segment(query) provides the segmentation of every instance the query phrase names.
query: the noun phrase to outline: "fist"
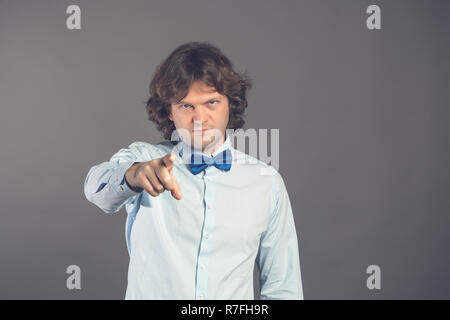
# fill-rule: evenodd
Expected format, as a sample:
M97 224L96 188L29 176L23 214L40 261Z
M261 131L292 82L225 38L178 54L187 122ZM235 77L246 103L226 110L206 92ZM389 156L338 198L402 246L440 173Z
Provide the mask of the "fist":
M142 188L147 191L150 195L155 197L166 190L169 190L175 199L180 200L182 197L179 185L172 171L176 157L175 153L169 153L163 157L146 162L140 162L136 163L127 170L125 174L125 179L130 186L134 188Z

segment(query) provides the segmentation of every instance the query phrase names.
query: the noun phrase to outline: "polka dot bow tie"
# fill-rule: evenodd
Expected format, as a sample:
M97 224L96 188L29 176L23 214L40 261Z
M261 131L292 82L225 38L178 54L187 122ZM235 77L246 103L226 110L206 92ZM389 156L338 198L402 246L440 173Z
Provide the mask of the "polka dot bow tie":
M191 161L190 168L191 172L195 175L205 170L208 166L212 165L221 170L228 171L230 170L232 157L230 149L226 149L214 157L207 157L201 154L191 154Z

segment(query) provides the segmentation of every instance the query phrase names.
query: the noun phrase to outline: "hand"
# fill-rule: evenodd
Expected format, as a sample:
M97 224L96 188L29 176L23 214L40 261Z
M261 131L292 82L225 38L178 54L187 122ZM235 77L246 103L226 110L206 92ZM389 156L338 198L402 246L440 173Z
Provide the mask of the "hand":
M169 153L163 157L146 162L140 162L136 163L127 170L125 174L125 178L129 185L134 188L142 188L148 192L151 195L155 197L166 190L170 190L172 195L175 199L180 200L182 196L178 182L172 172L173 167L176 157L174 153Z

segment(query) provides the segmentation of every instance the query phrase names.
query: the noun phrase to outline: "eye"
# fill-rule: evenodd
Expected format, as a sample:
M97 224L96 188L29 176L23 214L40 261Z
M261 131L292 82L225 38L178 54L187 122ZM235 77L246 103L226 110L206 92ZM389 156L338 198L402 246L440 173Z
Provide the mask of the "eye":
M215 104L215 103L220 101L217 100L210 100L209 103L211 104Z
M180 108L185 109L192 107L190 106L192 105L184 104L180 106ZM184 107L187 106L187 108Z

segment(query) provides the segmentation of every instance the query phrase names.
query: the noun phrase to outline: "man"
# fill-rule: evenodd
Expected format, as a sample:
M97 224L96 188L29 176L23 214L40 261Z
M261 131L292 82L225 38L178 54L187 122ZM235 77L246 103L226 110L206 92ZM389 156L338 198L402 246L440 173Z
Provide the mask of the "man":
M177 48L158 66L150 86L150 97L146 106L150 121L154 121L166 140L157 144L136 141L113 155L109 161L92 167L87 174L84 190L87 199L108 213L117 213L125 204L127 213L126 238L130 259L126 299L253 299L253 270L255 261L260 271L261 299L303 299L303 295L297 238L290 202L282 177L272 167L233 148L227 130L243 128L243 117L247 102L246 94L251 85L250 79L234 71L231 63L218 48L206 42L189 42ZM267 169L272 174L261 174Z

